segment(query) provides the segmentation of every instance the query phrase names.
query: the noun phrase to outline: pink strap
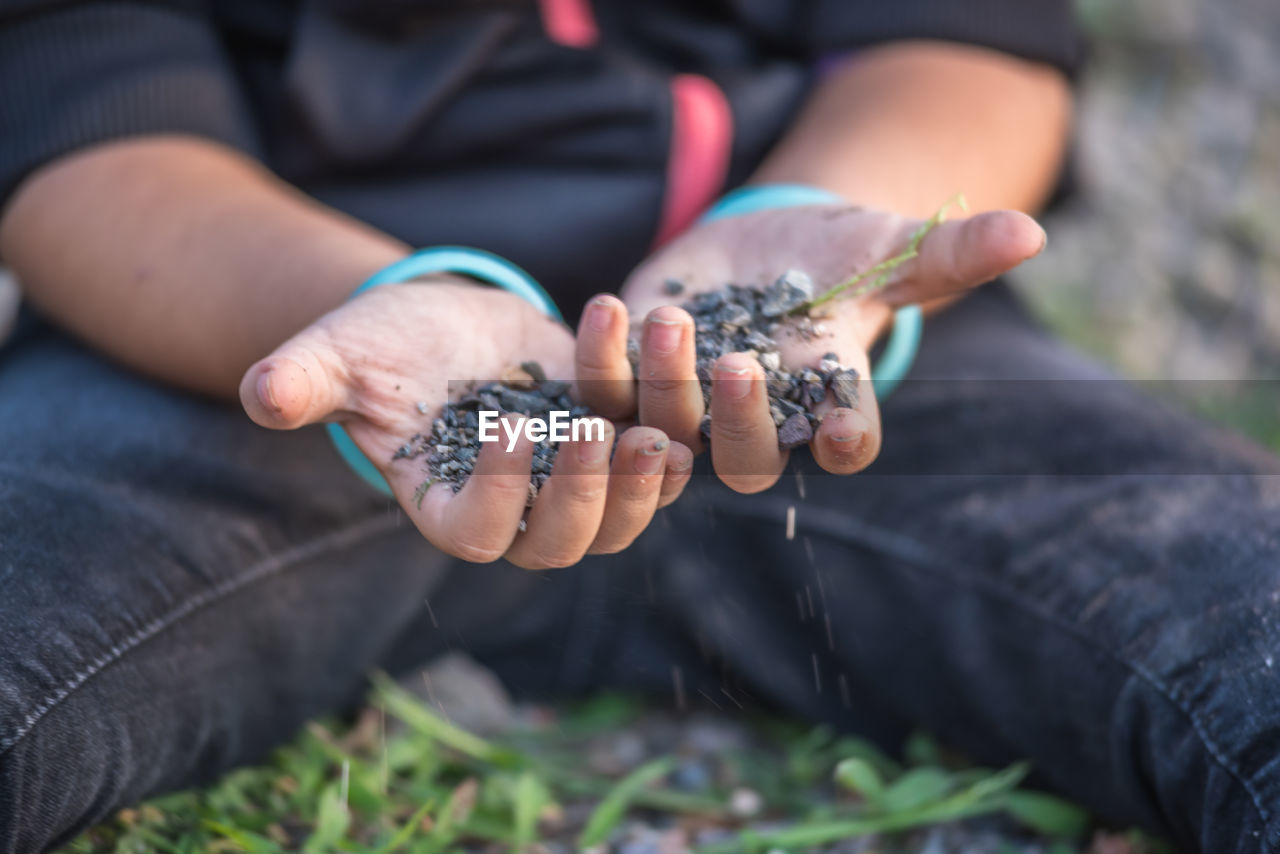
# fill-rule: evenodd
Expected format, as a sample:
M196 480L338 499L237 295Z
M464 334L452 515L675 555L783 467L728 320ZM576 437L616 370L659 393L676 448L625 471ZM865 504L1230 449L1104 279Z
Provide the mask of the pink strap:
M562 46L577 48L586 48L595 45L600 37L596 21L588 0L539 0L544 29L551 40Z
M732 147L732 115L726 96L714 82L700 75L682 74L673 78L671 85L673 105L673 126L668 163L666 193L655 245L662 245L689 227L720 193L727 177Z

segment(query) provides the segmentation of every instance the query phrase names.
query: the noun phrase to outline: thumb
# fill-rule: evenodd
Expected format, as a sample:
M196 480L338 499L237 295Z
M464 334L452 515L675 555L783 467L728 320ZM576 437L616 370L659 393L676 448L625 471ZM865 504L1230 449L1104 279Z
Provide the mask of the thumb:
M918 256L899 268L882 296L891 305L904 305L963 292L991 280L1039 254L1045 246L1046 236L1041 226L1031 217L1019 212L1004 210L979 214L965 219L943 222L930 231L921 242Z
M274 429L292 429L306 425L333 419L335 414L351 407L350 379L345 363L331 348L320 344L305 332L284 344L270 355L251 366L242 379L240 386L240 398L244 409L252 420L262 426Z

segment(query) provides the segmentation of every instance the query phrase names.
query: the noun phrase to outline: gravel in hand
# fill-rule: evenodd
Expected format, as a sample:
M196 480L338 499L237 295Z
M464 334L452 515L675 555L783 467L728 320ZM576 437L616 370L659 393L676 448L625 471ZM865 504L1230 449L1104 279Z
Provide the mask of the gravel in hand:
M755 288L731 284L717 291L697 293L682 305L694 319L696 334L696 367L706 409L700 429L705 440L710 440L710 401L713 365L723 355L740 351L756 359L762 367L780 447L788 449L805 445L813 438L821 419L813 410L830 396L839 407L857 406L860 375L856 369L841 366L837 353L826 353L817 366L791 371L783 368L776 336L785 323L807 340L815 340L825 334L802 310L815 294L812 279L800 270L788 270L767 288ZM592 414L569 397L570 383L548 378L540 363L528 361L506 372L501 379L474 387L457 400L449 402L429 430L415 435L396 452L392 460L424 458L428 476L416 493L419 503L432 483L445 482L458 492L471 474L480 449L478 413L482 409L548 419L552 411L567 411L573 419ZM536 443L527 506L531 506L551 472L558 446L546 440ZM640 342L630 339L627 352L634 372L638 371ZM683 282L668 279L663 290L673 296L685 291Z

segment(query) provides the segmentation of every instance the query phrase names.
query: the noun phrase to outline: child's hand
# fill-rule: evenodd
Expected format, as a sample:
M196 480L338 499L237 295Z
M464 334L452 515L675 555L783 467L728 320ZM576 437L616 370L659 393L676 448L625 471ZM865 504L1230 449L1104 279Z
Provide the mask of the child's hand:
M607 417L626 418L637 412L639 423L657 427L697 451L701 449L699 425L705 410L695 371L694 330L691 316L676 306L698 292L718 289L729 283L766 286L791 267L809 273L819 294L900 253L923 222L888 213L837 205L816 205L764 211L720 220L698 226L651 257L632 274L618 298L602 295L588 305L579 334L575 366L584 401ZM785 368L815 367L825 353L836 352L843 365L857 369L862 378L858 407L838 409L829 398L817 411L824 418L810 445L818 464L832 473L851 473L868 466L878 453L881 441L878 408L869 380L868 350L890 321L896 307L958 294L992 279L1039 253L1044 244L1044 232L1030 216L1003 210L940 224L920 243L919 256L896 269L887 287L858 298L838 298L819 309L821 327L829 334L807 341L787 331L779 340ZM787 452L780 450L759 363L741 353L721 357L712 375L712 459L720 478L737 491L754 492L771 487L785 467ZM625 355L628 331L642 342L637 384ZM672 297L666 290L667 279L684 283L684 292ZM630 330L630 324L643 317L641 328Z
M457 495L444 482L432 486L418 507L413 494L426 475L420 460L391 461L395 451L416 433L428 431L448 399L449 381L493 381L523 361L539 361L551 378L571 378L574 342L570 332L513 294L451 277L437 277L436 281L374 288L317 320L249 369L241 382L240 398L251 419L268 428L289 429L324 421L340 421L354 441L385 477L402 507L429 541L444 551L469 561L488 562L502 557L529 569L575 564L585 553L621 551L647 526L657 508L675 499L687 481L693 454L653 427L633 427L622 435L611 465L612 425L602 441L568 442L560 447L552 474L532 507L525 533L518 530L527 502L533 446L523 437L509 454L502 442L484 444L471 479ZM353 476L351 489L362 489Z

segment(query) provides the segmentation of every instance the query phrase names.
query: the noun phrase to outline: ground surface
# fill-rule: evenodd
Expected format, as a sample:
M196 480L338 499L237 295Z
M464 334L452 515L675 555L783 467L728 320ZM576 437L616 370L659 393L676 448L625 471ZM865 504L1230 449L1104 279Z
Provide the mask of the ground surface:
M78 840L69 850L86 854L153 851L350 852L481 852L657 854L810 851L832 854L1139 854L1158 849L1138 835L1097 833L1082 809L1020 786L1025 766L980 770L948 756L923 736L910 740L901 758L889 758L865 741L782 721L647 709L623 698L604 695L578 707L513 706L492 676L461 655L452 655L397 684L381 677L369 708L354 722L315 724L267 765L235 772L212 789L173 796L122 814Z
M1060 831L1075 830L1082 817L1068 806L1027 797L1010 799L992 772L956 771L923 739L901 767L859 742L773 722L643 712L613 697L576 710L513 709L482 676L455 661L436 673L433 694L419 703L391 691L355 725L314 726L267 767L236 772L213 789L174 797L124 814L71 846L76 851L443 851L460 846L507 851L537 838L540 854L562 854L577 847L583 829L618 777L645 767L655 780L629 801L649 807L596 819L597 845L622 854L672 854L699 846L714 854L726 841L762 851L795 847L799 837L769 838L782 827L814 836L896 822L907 828L947 810L995 810L989 815L891 834L854 832L841 842L820 841L814 850L852 854L1141 854L1150 844L1123 834L1036 833L1025 822ZM1080 196L1049 218L1050 248L1015 280L1045 317L1071 339L1137 379L1178 380L1157 388L1250 431L1280 449L1280 394L1239 379L1280 378L1280 51L1280 7L1272 0L1086 0L1080 8L1094 39L1095 59L1083 83L1078 153ZM508 732L502 739L539 758L514 757L441 726L445 716L480 728ZM862 794L832 781L837 761L854 757L844 775ZM669 769L645 764L663 755L674 757ZM1023 824L1009 818L1010 803L1021 803ZM871 824L831 827L854 816Z

